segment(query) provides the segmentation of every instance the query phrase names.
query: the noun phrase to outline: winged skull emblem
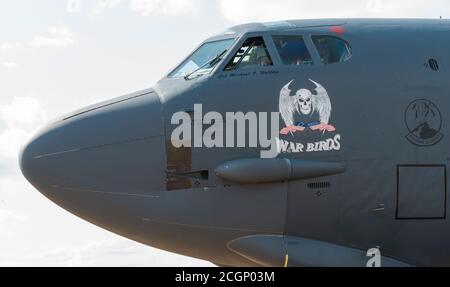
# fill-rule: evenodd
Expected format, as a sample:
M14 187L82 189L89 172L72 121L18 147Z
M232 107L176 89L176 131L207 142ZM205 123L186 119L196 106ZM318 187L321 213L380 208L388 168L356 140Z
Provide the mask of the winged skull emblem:
M311 82L315 84L316 88L314 93L307 89L300 89L292 97L290 86L294 80L291 81L282 88L280 92L279 105L279 110L286 127L281 130L279 134L286 135L290 133L301 132L308 128L315 130L332 132L337 129L329 123L332 108L330 99L326 90L322 85L310 79ZM306 116L314 114L316 111L319 116L319 122L305 123L297 123L293 120L296 113Z

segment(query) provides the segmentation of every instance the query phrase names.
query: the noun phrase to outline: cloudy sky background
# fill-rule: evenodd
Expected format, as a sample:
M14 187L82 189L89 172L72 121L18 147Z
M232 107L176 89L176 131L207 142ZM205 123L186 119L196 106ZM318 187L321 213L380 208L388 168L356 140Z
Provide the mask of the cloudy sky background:
M355 0L338 1L330 0L115 0L11 0L0 2L0 266L211 266L210 263L179 256L138 244L105 231L79 219L51 203L30 186L20 174L17 157L20 147L35 130L53 118L70 111L102 100L150 87L181 60L205 38L224 31L227 27L244 22L308 18L351 17L450 18L450 2L446 0Z

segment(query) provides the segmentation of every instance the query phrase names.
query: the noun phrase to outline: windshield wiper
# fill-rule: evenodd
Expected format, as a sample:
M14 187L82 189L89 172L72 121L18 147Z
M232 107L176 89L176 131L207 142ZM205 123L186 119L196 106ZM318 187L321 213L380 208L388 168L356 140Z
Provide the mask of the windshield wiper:
M201 66L190 73L184 76L185 81L186 80L190 80L190 77L194 74L202 69L207 66L210 65L211 69L214 66L222 60L222 58L226 53L228 50L226 49L211 60Z

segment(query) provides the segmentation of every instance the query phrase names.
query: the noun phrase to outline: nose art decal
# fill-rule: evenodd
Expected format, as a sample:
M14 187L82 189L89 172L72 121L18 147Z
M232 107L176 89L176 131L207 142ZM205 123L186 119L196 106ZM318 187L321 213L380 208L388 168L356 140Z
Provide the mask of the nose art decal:
M331 101L327 91L322 85L310 79L309 81L315 86L314 91L304 88L299 89L292 96L290 86L295 82L293 80L286 84L280 91L279 104L279 109L281 117L285 125L280 131L279 147L280 153L299 153L308 152L337 151L341 149L341 135L336 133L336 127L330 123L332 108ZM299 142L300 138L302 140L315 138L316 142ZM324 136L329 136L331 133L332 137L324 138Z
M332 132L337 131L335 127L329 124L332 108L330 99L326 90L323 86L311 80L310 81L316 85L315 93L313 93L307 89L301 89L296 92L294 96L291 96L291 91L289 87L293 81L290 82L281 89L279 104L280 113L286 125L287 126L280 131L280 134L285 135L290 133L301 132L308 128L315 131L325 131ZM307 122L301 121L295 121L294 119L298 114L302 118L312 118L314 114L318 114L318 121L311 121Z

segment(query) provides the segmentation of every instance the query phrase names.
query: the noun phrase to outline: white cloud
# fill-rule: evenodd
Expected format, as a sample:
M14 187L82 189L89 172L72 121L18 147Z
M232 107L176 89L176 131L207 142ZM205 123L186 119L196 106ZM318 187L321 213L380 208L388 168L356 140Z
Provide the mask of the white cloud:
M30 46L35 47L66 47L71 45L75 42L72 31L67 27L62 26L60 27L52 27L48 28L48 35L39 35L33 38L30 43Z
M19 67L19 65L15 62L10 61L6 61L1 64L4 68L9 69L15 69Z
M204 0L130 0L130 7L131 11L139 14L146 17L151 16L161 17L162 16L170 16L191 15L195 15L198 11L203 1ZM99 15L103 14L104 10L108 9L112 9L117 7L126 0L97 0L94 6L93 13Z
M17 42L2 42L4 43L0 43L0 51L4 52L16 50L20 48L21 46L21 44Z
M104 10L109 9L115 8L125 0L97 0L95 3L93 11L93 13L98 15L103 14Z
M41 103L34 97L14 97L11 103L4 105L0 105L0 127L3 127L0 130L0 156L11 159L16 158L22 144L29 138L36 126L45 121L46 117Z
M82 267L104 266L105 267L125 267L129 266L148 267L183 267L214 266L210 263L158 250L123 238L113 238L106 240L92 242L82 246L77 246L55 249L29 255L11 260L0 260L0 266L59 266Z
M19 153L20 148L23 144L28 138L28 133L20 129L9 129L4 132L0 134L0 156L6 158L12 159L17 157Z
M28 222L31 220L27 216L21 215L5 209L0 209L0 237L3 236L8 236L10 237L14 235L14 229L15 229L17 225Z
M42 118L42 106L39 100L34 96L27 97L14 97L10 103L5 105L0 105L0 119L10 128L14 127L26 129L32 128L36 125L36 121Z
M363 1L359 0L337 1L317 0L313 1L301 0L287 0L283 1L261 0L249 0L245 1L237 0L219 0L219 7L226 19L234 23L251 22L257 22L292 19L331 18L345 18L349 17L353 18L376 17L439 17L436 11L433 12L429 7L446 7L448 12L448 1L444 0L418 0L414 1L408 0L399 0L395 1L387 0L369 0ZM439 13L443 13L442 9Z
M28 44L32 47L66 47L71 45L75 43L74 37L72 32L70 28L63 26L55 27L48 27L46 35L38 35L32 38L32 39ZM8 41L0 43L0 52L6 52L15 51L23 47L22 43L18 42L11 42ZM5 62L1 65L7 68L13 68L17 67L17 64L12 62Z
M0 196L9 195L7 196L19 194L21 198L23 196L22 192L26 191L31 186L25 182L22 177L10 176L4 176L4 174L0 174ZM0 197L0 201L5 199ZM20 171L16 170L18 174L18 172Z
M144 16L176 16L192 14L196 14L200 7L202 0L131 0L131 7L132 11L136 12Z

